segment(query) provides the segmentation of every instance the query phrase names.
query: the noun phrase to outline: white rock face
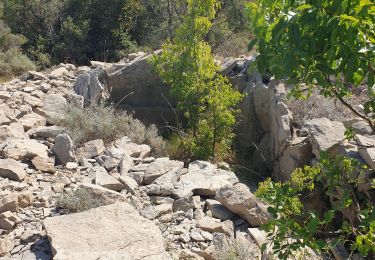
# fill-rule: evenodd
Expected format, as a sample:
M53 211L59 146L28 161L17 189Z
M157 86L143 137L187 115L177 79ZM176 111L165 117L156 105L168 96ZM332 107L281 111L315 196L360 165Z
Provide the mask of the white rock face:
M9 180L21 181L25 178L26 174L26 172L23 165L16 161L12 159L0 159L0 175L1 177L11 179Z
M234 213L235 213L245 219L251 226L256 227L260 226L262 224L266 223L270 216L265 205L257 201L256 197L252 194L247 186L241 183L239 183L233 186L226 186L220 189L216 196L216 198L221 204Z
M75 158L74 149L74 145L69 135L65 134L58 134L55 139L55 143L52 149L57 158L58 163L64 164L64 165L74 160Z
M31 139L10 139L12 140L8 141L3 149L3 153L5 157L10 158L17 160L23 160L32 159L37 156L44 158L48 158L48 147L43 144L39 143L37 140Z
M164 248L161 233L158 227L150 221L140 216L132 206L126 203L119 203L101 207L84 212L70 215L48 218L44 221L44 225L51 244L55 260L87 259L88 260L100 259L117 260L141 259L150 260L163 260L170 259Z
M54 118L60 118L63 114L63 112L67 103L66 99L60 94L50 94L46 96L44 100L42 109L45 114L47 117L47 122L49 122Z
M174 196L175 195L180 198L192 195L193 193L199 195L215 195L217 191L221 188L226 185L233 185L239 181L235 174L231 172L219 169L218 169L213 165L207 162L197 161L190 164L187 174L181 176L179 182L175 186Z
M309 140L312 146L312 150L314 154L317 158L320 158L320 152L328 151L335 146L341 142L345 139L345 133L346 129L342 122L335 121L331 121L326 118L320 118L316 119L313 119L305 123L305 125L309 131L310 135L309 136Z
M360 135L356 135L356 139L358 147L358 151L361 156L365 161L367 165L371 167L373 169L375 169L375 138L373 137L367 137Z
M161 176L173 170L183 169L183 162L171 160L168 159L170 158L158 158L153 162L151 163L145 173L144 179L144 183L146 184L150 184L152 183Z

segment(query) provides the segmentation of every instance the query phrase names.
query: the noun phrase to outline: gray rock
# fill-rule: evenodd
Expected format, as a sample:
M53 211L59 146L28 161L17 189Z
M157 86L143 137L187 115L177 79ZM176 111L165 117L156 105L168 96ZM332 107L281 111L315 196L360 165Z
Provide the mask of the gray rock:
M70 135L64 134L60 134L56 136L54 145L52 148L53 153L55 154L57 158L56 158L58 163L65 165L69 162L71 162L75 160L74 146L73 142L69 136Z
M335 121L331 121L326 118L319 118L317 119L313 119L305 123L306 128L309 130L309 140L311 144L314 155L318 158L320 158L320 152L327 152L335 146L340 143L345 139L345 133L346 129L342 122Z
M31 139L11 139L4 144L3 151L2 151L4 156L8 158L11 158L17 160L27 160L32 159L37 156L44 158L48 158L48 147L43 144L39 143L37 140Z
M356 139L358 147L358 151L361 156L368 166L372 168L373 169L375 169L375 139L373 136L369 137L362 136L360 135L356 135Z
M129 174L128 173L130 169L130 168L134 166L134 162L132 158L127 154L125 154L122 159L120 163L120 171L121 175ZM142 180L143 182L143 177ZM137 182L139 183L138 180Z
M179 182L175 186L175 190L174 195L181 198L195 194L200 195L214 196L218 190L222 187L226 185L232 185L238 182L238 180L234 173L216 168L215 166L207 162L197 161L190 164L187 174L181 175Z
M139 158L145 158L150 155L151 149L149 146L144 144L140 145L135 143L129 138L125 136L125 137L122 138L115 141L115 146L125 154L126 154L132 157Z
M86 106L92 103L97 103L105 101L109 98L108 79L108 74L103 70L99 68L99 69L92 70L88 71L83 74L79 76L74 86L75 93L84 97L84 103Z
M1 177L11 179L9 180L22 181L26 176L26 172L23 165L16 161L12 159L0 159L0 175Z
M94 167L93 169L95 173L95 184L98 185L99 185L108 189L116 191L122 191L120 190L124 189L124 185L113 177L107 173L107 172L103 167L97 166L99 167Z
M135 195L138 188L138 185L136 181L132 178L128 176L121 176L120 175L119 180L124 186L125 190L134 195Z
M76 153L78 158L84 158L91 159L102 154L105 150L105 148L103 140L99 139L97 140L93 140L85 143L83 147L79 148Z
M54 138L57 136L66 132L63 128L56 126L41 126L43 127L34 128L28 131L27 134L30 136L37 138L44 138L42 139Z
M153 162L151 163L145 173L144 179L144 183L146 184L150 184L152 183L161 176L173 170L178 170L183 168L183 162L171 160L168 159L170 158L158 158Z
M131 259L160 260L170 259L163 246L163 240L159 228L150 221L141 217L132 206L126 203L117 203L112 205L96 208L80 213L50 218L46 219L43 224L51 244L52 252L55 260L82 259L116 259L120 260ZM74 228L71 227L74 222Z
M267 210L267 206L258 201L254 195L250 191L248 187L243 184L239 183L232 186L228 185L220 189L216 195L216 199L224 206L232 212L240 216L246 220L252 227L257 227L267 222L270 217L270 215Z
M64 113L67 102L65 98L60 94L50 94L45 97L43 104L42 110L46 116L47 118L47 122L49 123L53 123L53 120L56 119L63 117L63 113Z
M227 209L218 201L210 199L208 199L207 201L206 199L207 209L211 211L213 217L225 221L225 220L229 220L233 218L233 213Z

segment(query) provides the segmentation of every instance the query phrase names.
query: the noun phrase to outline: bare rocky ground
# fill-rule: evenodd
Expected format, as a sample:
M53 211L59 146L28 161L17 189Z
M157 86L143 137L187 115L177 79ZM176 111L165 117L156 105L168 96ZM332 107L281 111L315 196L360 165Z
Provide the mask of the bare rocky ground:
M267 220L268 214L264 205L258 201L245 185L240 184L234 173L205 162L198 161L185 168L182 162L152 157L149 146L135 144L126 136L105 147L102 140L92 140L77 149L64 129L51 124L51 118L61 116L65 105L70 102L83 105L82 97L74 94L73 86L78 76L90 68L62 64L47 75L31 71L25 76L0 85L0 255L2 259L191 259L226 259L229 254L234 254L243 259L259 259L261 255L259 247L264 235L256 227ZM65 208L62 194L71 194L78 209L83 204L90 204L85 212L72 214Z

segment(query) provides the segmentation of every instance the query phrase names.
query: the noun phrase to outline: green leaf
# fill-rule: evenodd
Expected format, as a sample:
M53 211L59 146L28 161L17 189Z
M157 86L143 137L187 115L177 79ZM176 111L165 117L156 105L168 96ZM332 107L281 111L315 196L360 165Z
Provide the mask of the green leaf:
M340 15L340 17L341 19L350 21L356 23L360 22L359 21L358 19L352 16L351 16L344 14L342 15Z
M253 41L252 39L248 45L248 51L251 51L257 43L258 41L258 39L253 39Z
M296 8L297 11L301 11L312 8L313 6L309 4L306 4L302 5Z

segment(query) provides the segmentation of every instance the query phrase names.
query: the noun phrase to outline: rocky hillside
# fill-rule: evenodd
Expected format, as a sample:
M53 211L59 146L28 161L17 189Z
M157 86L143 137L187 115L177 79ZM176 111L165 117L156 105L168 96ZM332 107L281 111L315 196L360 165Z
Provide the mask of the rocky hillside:
M106 146L102 140L92 140L77 148L63 128L51 125L52 119L62 114L67 103L83 105L83 98L75 94L73 88L76 78L90 68L63 64L47 75L33 72L0 86L0 235L0 256L4 259L80 259L197 259L226 259L226 255L237 252L247 259L258 259L261 254L259 248L263 235L256 227L267 220L268 214L264 205L258 202L246 186L240 183L234 173L203 161L193 162L187 169L182 162L161 158L151 158L149 145L138 145L125 136Z
M270 218L266 205L258 201L246 185L240 183L235 174L225 165L218 166L202 161L192 162L186 169L183 162L162 158L154 158L150 146L136 143L125 135L107 145L101 139L89 141L77 148L66 130L53 124L54 118L63 116L65 105L70 103L82 108L85 103L108 97L105 87L107 74L87 67L78 67L68 64L62 64L49 73L30 72L22 77L0 85L0 256L4 259L217 259L268 259L271 254L270 249L262 254L259 247L266 241L265 233L257 228ZM260 148L269 150L270 165L285 179L296 166L318 159L320 151L355 156L375 169L375 142L370 129L360 121L352 120L345 123L331 121L324 118L309 120L301 129L292 129L291 124L291 114L284 103L285 97L285 88L283 84L272 83L267 87L247 75L245 62L236 59L227 67L230 74L237 70L234 77L250 92L258 122L264 133L259 143L271 143ZM344 141L345 124L357 130L356 141ZM109 71L120 66L122 71L132 70L130 66L138 63L140 59L123 64L110 65ZM363 191L371 198L373 189L370 174L363 184ZM319 259L314 253L306 248L303 258ZM108 65L95 63L103 68Z

